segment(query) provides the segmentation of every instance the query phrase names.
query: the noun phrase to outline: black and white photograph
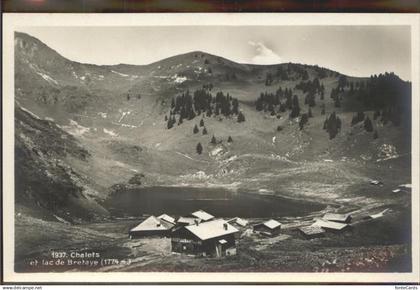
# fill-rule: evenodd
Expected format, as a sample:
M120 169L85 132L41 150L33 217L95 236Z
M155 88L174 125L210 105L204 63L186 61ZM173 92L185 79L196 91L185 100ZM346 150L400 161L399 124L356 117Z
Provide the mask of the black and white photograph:
M405 17L416 24L362 24L358 22L309 24L301 22L264 21L265 15L254 15L255 21L232 23L228 14L208 25L200 24L199 14L192 19L162 14L145 24L106 21L98 25L91 19L60 23L60 16L32 25L26 20L9 28L10 75L3 83L12 89L2 98L10 112L4 115L9 122L9 166L3 191L4 218L10 220L10 248L11 274L20 276L100 273L105 277L117 273L188 273L215 274L228 272L275 275L306 273L325 278L338 273L352 274L356 281L359 274L401 275L418 279L418 129L418 98L418 58L418 35L418 17Z

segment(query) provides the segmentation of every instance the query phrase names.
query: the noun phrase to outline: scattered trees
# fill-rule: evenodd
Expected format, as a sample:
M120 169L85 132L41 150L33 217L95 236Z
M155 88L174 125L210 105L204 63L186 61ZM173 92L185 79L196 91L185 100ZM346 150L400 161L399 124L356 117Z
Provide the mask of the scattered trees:
M208 117L222 115L226 117L235 116L235 115L239 116L239 101L231 96L218 91L214 97L210 92L214 85L208 84L203 86L203 88L196 90L192 95L188 90L180 95L177 96L172 99L171 104L170 115L166 121L168 122L168 129L172 128L175 123L172 119L177 115L179 115L179 119L182 120L186 119L191 120L197 116L204 115ZM199 124L202 128L204 125L204 120L201 120ZM181 125L182 121L179 122Z

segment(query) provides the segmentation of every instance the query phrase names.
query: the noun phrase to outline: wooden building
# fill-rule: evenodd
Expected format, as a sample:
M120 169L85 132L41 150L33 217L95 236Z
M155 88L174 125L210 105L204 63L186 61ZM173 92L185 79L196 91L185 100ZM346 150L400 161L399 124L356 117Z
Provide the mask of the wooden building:
M323 216L322 220L323 219L327 221L337 222L344 223L350 223L352 219L352 216L349 214L343 214L331 213L327 213Z
M325 234L325 230L319 226L309 225L311 226L307 226L301 227L298 229L302 236L306 238L306 239L319 238L324 236Z
M193 225L189 225L179 228L172 233L171 242L172 252L185 254L193 256L214 256L219 257L232 255L236 255L236 243L235 234L239 231L222 219L219 219L201 223L197 222Z
M253 227L254 232L269 236L275 236L279 234L281 229L281 223L280 223L277 221L272 219L262 223L258 224Z
M322 228L327 231L336 232L341 232L347 230L351 228L349 224L324 220L320 219L313 224L311 225L313 226L317 226Z
M171 230L175 225L164 220L159 219L154 216L150 216L135 227L129 230L129 235L130 239L134 238L147 237L155 236L164 237L169 237L171 234Z

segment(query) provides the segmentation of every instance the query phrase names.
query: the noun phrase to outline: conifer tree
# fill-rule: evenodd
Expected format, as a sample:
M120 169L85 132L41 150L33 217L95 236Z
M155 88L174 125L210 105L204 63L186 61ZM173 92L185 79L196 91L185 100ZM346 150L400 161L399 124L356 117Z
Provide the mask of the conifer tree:
M299 122L299 126L300 130L303 130L304 125L308 122L308 114L304 113L305 114L302 114Z
M200 125L199 123L200 127L202 127L204 126L204 121L202 118L200 121Z
M196 145L196 152L200 155L202 152L203 148L200 142Z
M299 102L297 96L298 95L294 95L292 103L292 109L290 114L290 118L295 118L299 116L300 114L300 109Z
M245 117L243 113L241 112L243 111L240 111L237 118L237 122L240 123L245 121Z
M204 127L202 131L203 136L204 135L207 135L208 133L206 127Z
M210 142L212 144L216 144L217 142L215 136L213 135Z
M233 141L232 137L230 136L229 136L227 141L228 143L232 143Z
M308 118L312 118L313 116L311 108L309 106L308 113Z
M364 127L367 132L372 132L373 130L373 126L371 121L369 117L367 115L364 122Z
M196 124L193 129L193 133L195 134L199 132L199 130Z
M379 131L375 130L373 135L373 139L377 139L379 136L378 137L378 132Z

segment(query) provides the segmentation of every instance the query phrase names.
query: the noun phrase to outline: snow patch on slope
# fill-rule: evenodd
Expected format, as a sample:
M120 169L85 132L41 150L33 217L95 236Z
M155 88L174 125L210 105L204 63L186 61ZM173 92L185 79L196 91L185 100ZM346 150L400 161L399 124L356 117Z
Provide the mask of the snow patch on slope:
M90 128L82 126L75 121L71 119L70 120L70 124L67 126L63 126L62 128L70 134L76 136L81 136L90 131Z
M115 137L119 135L112 130L109 130L105 128L103 128L103 132L111 136L111 137Z

